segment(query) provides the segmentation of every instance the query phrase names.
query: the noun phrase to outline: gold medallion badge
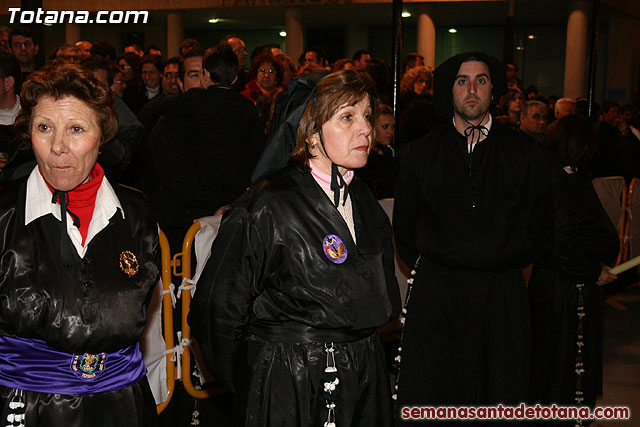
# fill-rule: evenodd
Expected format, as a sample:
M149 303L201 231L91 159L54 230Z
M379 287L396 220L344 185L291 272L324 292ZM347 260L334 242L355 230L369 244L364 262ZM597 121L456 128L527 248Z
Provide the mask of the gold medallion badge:
M130 277L134 276L138 272L139 266L137 259L133 253L129 251L122 251L119 258L120 267L124 273Z

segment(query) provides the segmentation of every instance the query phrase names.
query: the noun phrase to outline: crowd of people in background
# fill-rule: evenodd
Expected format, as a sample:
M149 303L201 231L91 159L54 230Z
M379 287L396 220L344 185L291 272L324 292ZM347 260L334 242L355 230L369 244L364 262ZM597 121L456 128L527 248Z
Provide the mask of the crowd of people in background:
M185 39L180 48L180 56L166 59L158 46L152 44L145 50L135 42L126 43L121 54L108 42L83 40L57 47L47 54L47 63L83 63L117 95L116 105L127 135L134 136L126 147L126 155L114 169L113 178L143 190L153 196L155 179L148 148L147 139L162 114L163 98L206 86L202 73L202 60L207 51L194 39ZM592 105L591 112L586 98L561 98L552 94L544 97L533 84L525 88L516 64L507 64L508 91L499 101L496 120L528 135L541 144L550 127L564 115L575 114L588 120L601 142L594 166L594 176L621 175L628 179L640 175L640 152L637 133L639 116L638 107L611 101ZM251 53L240 36L232 34L221 39L221 44L228 45L237 57L237 74L231 86L254 104L266 139L274 132L272 120L278 100L286 97L292 78L325 71L330 72L349 69L368 73L372 78L381 102L389 107L393 105L391 67L385 60L373 57L367 50L359 50L350 58L341 58L330 61L322 46L309 47L297 58L288 57L277 43L270 43L253 48ZM402 60L397 103L393 113L398 131L388 147L397 151L404 144L429 133L435 121L432 104L433 96L433 68L424 65L424 58L416 53L409 53ZM21 83L29 74L37 69L36 56L41 46L27 28L9 29L3 26L0 30L0 51L7 52L2 57L2 83L5 88L0 99L0 150L6 157L12 154L10 126L20 110L18 99ZM381 197L393 197L392 185L386 185L390 190L377 194ZM385 170L383 174L393 174L393 170ZM5 79L12 76L13 84Z

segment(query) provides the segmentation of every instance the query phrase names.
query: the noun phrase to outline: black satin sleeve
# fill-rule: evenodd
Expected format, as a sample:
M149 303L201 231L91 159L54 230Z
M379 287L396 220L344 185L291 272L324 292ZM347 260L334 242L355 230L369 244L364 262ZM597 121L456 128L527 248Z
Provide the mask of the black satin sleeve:
M200 278L191 305L188 321L192 329L192 335L196 338L202 349L206 365L221 383L234 393L248 369L246 358L246 341L252 301L260 291L262 283L261 276L268 269L269 255L266 250L270 245L270 232L273 228L269 215L252 215L248 212L246 203L250 200L250 195L245 195L225 214L217 236L213 244L211 254Z

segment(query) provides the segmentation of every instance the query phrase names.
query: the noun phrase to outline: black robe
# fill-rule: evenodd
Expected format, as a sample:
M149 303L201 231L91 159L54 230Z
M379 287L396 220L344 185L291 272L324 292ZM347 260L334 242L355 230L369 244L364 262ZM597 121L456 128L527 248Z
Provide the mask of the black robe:
M157 226L151 214L149 203L136 191L121 187L114 188L125 213L124 220L119 210L111 218L108 225L90 241L84 258L80 258L74 250L75 259L67 271L60 263L60 222L51 213L25 224L26 179L3 189L0 195L0 248L2 262L0 272L0 335L44 340L49 347L74 354L109 352L124 348L137 342L145 326L147 307L159 275ZM146 376L137 383L116 391L78 396L25 391L25 424L31 427L44 426L154 426L157 418L154 400ZM119 256L124 251L131 251L138 260L139 270L133 277L126 276L120 267ZM13 389L0 385L0 416L6 421L9 400Z
M617 256L619 248L619 241L616 230L603 208L591 183L574 174L565 173L563 162L556 158L553 165L555 220L555 249L546 257L534 266L529 285L533 337L531 403L549 404L556 403L565 406L576 406L577 378L576 370L577 342L583 340L582 357L585 372L580 377L580 388L585 400L579 404L594 407L597 394L602 394L603 298L603 288L596 285L601 269L601 262L610 266ZM582 321L582 340L578 339L578 293L582 293L585 315ZM580 292L577 284L585 284Z
M236 393L237 424L251 426L297 426L320 425L327 420L326 401L330 396L323 391L323 383L332 380L337 374L325 374L326 360L325 343L334 341L337 373L340 382L334 395L337 425L388 426L391 422L390 394L381 345L373 330L387 323L390 317L399 313L399 290L395 279L391 228L384 212L364 183L355 177L349 187L352 202L357 245L353 240L347 225L336 208L308 171L287 169L262 189L249 192L236 201L225 215L210 258L198 283L189 316L192 333L200 343L207 364L219 381ZM323 239L330 234L339 236L346 246L347 258L342 264L331 263L323 249ZM314 340L299 332L284 333L285 329L328 334L326 339ZM343 342L329 338L336 335L360 336ZM283 332L266 339L264 329Z
M421 253L421 258L407 307L402 348L398 397L400 405L420 405L517 403L525 400L528 388L530 333L527 295L521 269L549 250L552 242L552 213L550 201L550 168L540 148L522 135L494 122L487 138L477 144L469 155L466 139L450 124L409 146L402 156L394 209L394 231L400 256L407 265L413 265Z

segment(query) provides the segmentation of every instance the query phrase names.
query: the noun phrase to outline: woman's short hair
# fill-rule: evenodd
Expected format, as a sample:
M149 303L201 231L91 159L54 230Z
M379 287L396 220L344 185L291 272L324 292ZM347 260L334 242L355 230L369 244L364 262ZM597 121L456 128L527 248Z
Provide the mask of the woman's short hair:
M322 127L336 112L340 108L346 105L355 105L367 96L371 105L371 116L374 121L378 108L378 100L375 94L374 83L368 74L351 70L343 70L328 75L319 82L315 88L313 94L304 111L298 127L296 139L296 145L290 157L290 161L295 165L300 166L306 165L311 158L307 142L312 136L320 131ZM375 123L372 123L372 142L374 139Z
M117 119L114 104L114 99L110 89L94 77L93 72L82 66L75 64L63 64L59 65L48 65L29 75L22 87L20 98L21 110L14 124L14 131L17 138L25 143L30 144L32 119L34 109L42 97L49 96L55 100L59 100L65 97L73 97L83 102L93 111L101 133L101 144L110 141L115 135L117 128Z
M425 90L429 93L433 93L433 72L429 67L425 66L417 66L407 71L402 78L400 86L400 92L412 92L414 88L414 83L418 80L423 80L426 82L426 86Z
M250 77L256 80L258 71L261 65L265 63L269 63L273 64L273 68L276 74L276 84L278 85L282 83L283 77L283 71L282 66L278 60L274 56L269 53L260 54L253 59L250 69Z

